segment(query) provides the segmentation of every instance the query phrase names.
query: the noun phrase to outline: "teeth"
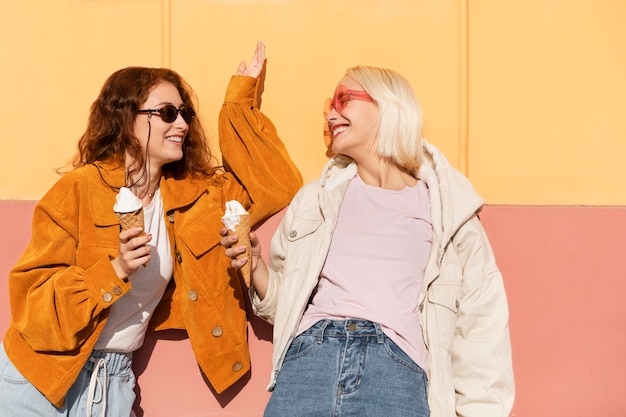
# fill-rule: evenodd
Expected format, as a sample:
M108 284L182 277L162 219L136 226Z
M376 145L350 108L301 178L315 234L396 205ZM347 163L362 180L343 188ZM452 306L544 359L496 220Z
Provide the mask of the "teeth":
M182 137L175 136L165 137L166 140L178 143L182 143L183 140Z
M346 129L347 131L347 126L339 126L333 129L333 135L344 132Z

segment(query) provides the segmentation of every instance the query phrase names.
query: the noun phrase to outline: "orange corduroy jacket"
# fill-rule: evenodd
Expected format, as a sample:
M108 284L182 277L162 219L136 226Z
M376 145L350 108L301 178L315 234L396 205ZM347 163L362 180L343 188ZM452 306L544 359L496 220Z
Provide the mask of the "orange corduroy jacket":
M160 185L174 267L173 278L151 320L152 330L185 329L200 367L216 391L221 393L250 369L244 296L239 279L228 271L230 260L219 243L225 201L236 199L249 209L253 224L257 224L286 206L302 184L301 175L291 160L273 125L255 106L257 86L254 77L234 76L229 85L220 117L220 148L227 171L207 179L176 179L163 176ZM20 372L57 407L62 406L67 392L87 360L107 320L110 307L132 289L131 284L117 278L110 261L117 256L119 241L119 223L113 211L117 188L124 185L125 171L106 162L84 166L65 174L38 203L34 211L31 242L9 275L10 304L12 319L3 343L8 356Z

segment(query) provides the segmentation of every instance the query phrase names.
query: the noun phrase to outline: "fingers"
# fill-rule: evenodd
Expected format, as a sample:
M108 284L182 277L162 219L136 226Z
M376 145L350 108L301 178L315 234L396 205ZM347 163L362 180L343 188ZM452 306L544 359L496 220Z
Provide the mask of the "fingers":
M225 228L220 230L220 234L222 235L222 239L220 240L220 244L226 248L230 248L232 245L237 243L239 239L237 235L235 234L228 235L227 232L227 228L226 230Z
M152 234L142 234L142 228L134 228L128 230L122 231L119 236L120 240L119 245L118 256L112 260L113 266L119 278L124 279L135 273L139 267L144 266L151 258L151 253L152 247L146 244L152 239Z
M229 257L234 259L236 257L241 254L246 252L246 248L247 249L245 245L240 245L236 246L232 246L226 249L225 254Z
M248 261L248 259L244 257L245 258L237 259L232 259L231 262L231 267L234 269L241 269Z
M126 251L120 255L120 259L127 270L133 270L133 273L136 272L136 269L145 264L151 259L151 253L152 247L147 245L137 247L135 250Z
M265 59L265 51L266 45L263 41L259 41L256 48L255 53L254 61L262 65Z
M256 234L254 232L250 232L249 237L251 245L251 247L261 246L260 245L260 241Z
M142 228L138 227L130 229L124 230L120 233L120 242L125 243L129 242L132 239L140 235L142 231Z
M236 74L239 75L244 75L245 71L246 71L247 65L245 61L241 61L241 62L238 67Z
M238 70L237 74L250 76L256 78L259 76L262 70L265 59L265 48L266 44L260 40L257 45L249 66L245 67L245 61L240 64Z

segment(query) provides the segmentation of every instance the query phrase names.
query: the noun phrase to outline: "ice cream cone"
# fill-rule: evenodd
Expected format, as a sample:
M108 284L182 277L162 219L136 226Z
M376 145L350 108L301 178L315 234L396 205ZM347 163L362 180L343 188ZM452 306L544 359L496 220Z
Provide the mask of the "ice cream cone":
M238 239L237 246L246 245L246 250L243 254L238 255L236 259L239 259L243 257L247 257L248 261L240 270L246 286L250 286L250 276L251 254L251 249L249 237L251 226L250 221L251 221L249 213L243 215L239 215L240 220L234 231L229 229L229 234L237 233Z
M143 207L135 211L126 213L115 212L118 218L120 223L121 231L122 231L137 227L141 227L142 231L140 234L140 236L145 234L144 227L144 218Z

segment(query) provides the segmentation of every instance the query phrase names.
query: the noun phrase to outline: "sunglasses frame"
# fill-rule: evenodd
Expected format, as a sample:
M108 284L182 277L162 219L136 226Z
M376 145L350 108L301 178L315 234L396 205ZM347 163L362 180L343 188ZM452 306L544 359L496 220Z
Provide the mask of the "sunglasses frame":
M342 112L347 105L349 101L356 100L371 102L376 102L367 92L359 90L349 90L345 85L340 85L335 91L333 97L330 101L330 107L338 112Z
M196 114L193 108L184 104L180 108L176 108L174 105L168 104L156 109L146 109L138 110L138 113L142 114L157 115L166 123L171 123L175 122L179 114L182 116L184 121L188 124L193 120ZM173 118L167 116L167 112L173 111L167 109L174 109L175 111Z

